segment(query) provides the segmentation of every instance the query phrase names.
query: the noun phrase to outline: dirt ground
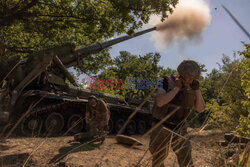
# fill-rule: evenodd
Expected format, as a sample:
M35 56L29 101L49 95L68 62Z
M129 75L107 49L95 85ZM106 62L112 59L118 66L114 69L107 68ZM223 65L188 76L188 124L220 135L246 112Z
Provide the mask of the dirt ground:
M147 151L149 140L149 138L143 138L140 136L133 136L141 141L143 145L132 148L116 143L115 136L110 135L106 139L103 144L96 143L92 144L68 143L68 141L73 139L73 136L49 138L10 138L6 139L2 138L0 140L0 167L19 166L66 166L97 167L129 167L136 166L141 159L140 166L151 166L150 159L151 153ZM189 133L191 137L193 150L192 154L195 166L200 167L209 167L216 166L214 160L220 147L217 143L218 141L223 140L224 133L220 131L210 130L199 132L195 129L189 129ZM177 167L177 161L173 152L171 150L165 162L165 167Z

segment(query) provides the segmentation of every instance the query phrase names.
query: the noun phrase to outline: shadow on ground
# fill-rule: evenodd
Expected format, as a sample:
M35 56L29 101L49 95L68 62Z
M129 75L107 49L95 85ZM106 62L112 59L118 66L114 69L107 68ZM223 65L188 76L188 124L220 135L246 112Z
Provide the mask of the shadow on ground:
M140 148L140 146L136 146L136 145L132 147L132 145L128 145L120 143L116 142L118 143L114 143L115 145L119 145L129 149L142 150L144 149Z
M5 151L13 148L17 146L11 146L13 147L8 146L7 143L6 139L2 138L0 138L0 151Z
M19 154L15 154L0 156L0 167L13 166L22 166L29 156L31 154L27 153L21 153ZM25 166L32 166L33 163L32 160L29 160L28 164Z
M99 146L103 143L99 142L97 143L82 144L80 143L73 143L69 146L65 147L61 147L59 150L59 154L55 155L50 161L49 164L54 163L55 163L61 160L66 156L69 154L83 151L88 151L93 150L97 148L99 148Z

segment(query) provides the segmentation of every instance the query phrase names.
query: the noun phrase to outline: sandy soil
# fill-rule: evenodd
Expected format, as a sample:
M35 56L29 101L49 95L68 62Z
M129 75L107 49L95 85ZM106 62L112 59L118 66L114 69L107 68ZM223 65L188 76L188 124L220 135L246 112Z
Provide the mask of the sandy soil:
M151 166L150 162L151 154L147 151L148 147L149 138L143 138L140 136L133 136L141 141L143 145L132 148L117 143L113 135L108 136L103 144L96 143L92 144L68 143L68 141L73 139L73 136L50 138L16 138L0 139L0 167L11 166L67 166L98 167L127 167L136 166L141 159L140 166ZM218 151L220 147L217 143L218 141L223 140L223 133L219 131L211 131L211 130L199 132L195 129L189 129L191 137L193 150L192 153L195 166L200 167L209 167L216 166L214 159L217 155ZM171 150L169 155L165 161L165 166L177 167L177 161L173 152Z

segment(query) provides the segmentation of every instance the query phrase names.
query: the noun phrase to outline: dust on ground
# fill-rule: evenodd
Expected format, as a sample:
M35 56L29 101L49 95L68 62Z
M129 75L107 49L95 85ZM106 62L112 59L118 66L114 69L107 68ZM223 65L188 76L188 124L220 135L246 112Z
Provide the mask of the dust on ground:
M148 149L149 137L143 138L140 136L133 136L141 141L143 145L132 148L117 143L114 135L110 135L106 139L103 144L97 143L88 144L74 143L68 143L68 141L73 139L73 136L49 138L10 138L6 139L2 138L0 140L0 167L11 166L59 166L104 167L129 167L136 166L141 159L140 166L151 166L151 155ZM223 140L224 133L217 130L208 130L200 132L196 129L189 129L189 133L192 141L192 154L195 166L209 167L216 166L214 160L220 148L218 141ZM173 152L171 150L165 162L165 166L177 167L177 160Z

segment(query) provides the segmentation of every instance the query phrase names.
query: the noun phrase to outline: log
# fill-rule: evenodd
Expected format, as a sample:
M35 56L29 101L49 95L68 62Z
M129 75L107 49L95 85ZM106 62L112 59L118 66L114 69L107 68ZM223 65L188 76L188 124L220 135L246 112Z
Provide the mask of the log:
M229 132L231 133L225 133L224 137L226 141L230 143L230 142L235 143L248 143L250 140L250 138L248 137L241 137L237 136L234 132Z

